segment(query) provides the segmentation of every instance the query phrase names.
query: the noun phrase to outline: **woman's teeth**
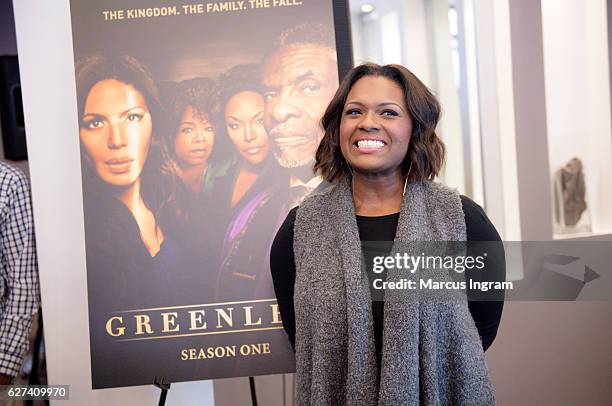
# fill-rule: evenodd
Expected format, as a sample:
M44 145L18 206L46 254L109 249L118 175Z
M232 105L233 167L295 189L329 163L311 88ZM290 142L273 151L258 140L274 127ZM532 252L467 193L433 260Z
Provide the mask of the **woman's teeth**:
M373 148L382 147L385 145L383 141L377 140L361 140L357 142L357 146L360 148Z

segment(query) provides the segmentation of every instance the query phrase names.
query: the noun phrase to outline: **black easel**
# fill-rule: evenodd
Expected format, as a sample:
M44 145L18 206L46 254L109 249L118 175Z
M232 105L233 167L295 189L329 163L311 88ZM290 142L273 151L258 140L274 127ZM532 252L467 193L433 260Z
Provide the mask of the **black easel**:
M257 399L255 385L254 377L252 376L249 377L250 389L252 404L252 406L257 406Z
M170 388L171 384L165 382L163 377L159 380L156 376L153 384L157 387L161 389L160 399L158 405L161 406L165 406L166 396L167 398L167 393ZM254 377L250 375L249 380L252 406L258 406L256 392Z
M163 376L160 380L156 377L154 378L154 382L153 384L157 387L161 389L161 392L159 401L158 405L160 406L164 406L166 401L167 393L170 388L171 384L165 382Z

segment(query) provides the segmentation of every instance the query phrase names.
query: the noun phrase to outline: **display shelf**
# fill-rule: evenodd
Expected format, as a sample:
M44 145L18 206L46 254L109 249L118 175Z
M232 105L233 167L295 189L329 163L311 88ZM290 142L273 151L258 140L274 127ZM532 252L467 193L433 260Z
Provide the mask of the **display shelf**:
M608 234L612 227L612 213L610 209L612 200L612 189L609 184L612 177L612 142L610 108L608 45L606 4L604 0L577 2L573 0L542 0L542 24L549 170L550 170L553 225L553 239L567 239Z
M608 239L612 239L612 228L607 230L603 230L594 232L586 232L566 234L553 234L553 240L564 240L587 239L600 239L604 238Z

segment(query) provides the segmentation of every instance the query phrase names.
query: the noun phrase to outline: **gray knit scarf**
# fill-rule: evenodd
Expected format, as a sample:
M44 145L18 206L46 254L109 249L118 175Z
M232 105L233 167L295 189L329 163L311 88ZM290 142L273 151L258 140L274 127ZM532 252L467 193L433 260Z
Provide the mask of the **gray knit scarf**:
M298 208L294 230L294 248L296 267L295 295L296 337L296 401L298 405L389 405L495 405L494 394L478 333L465 301L446 302L393 300L387 296L384 311L383 346L380 372L376 363L371 296L368 284L362 273L362 250L349 181L339 181L323 192L309 196ZM402 205L395 241L466 241L465 221L459 194L441 184L430 182L416 182L408 185Z

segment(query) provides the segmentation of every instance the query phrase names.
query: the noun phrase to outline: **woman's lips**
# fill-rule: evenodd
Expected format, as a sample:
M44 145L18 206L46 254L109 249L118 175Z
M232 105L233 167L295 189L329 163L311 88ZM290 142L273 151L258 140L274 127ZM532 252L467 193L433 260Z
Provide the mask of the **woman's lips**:
M206 154L208 150L204 148L199 148L197 149L193 149L192 148L191 153L198 156L202 156Z
M246 149L243 149L243 152L249 155L256 155L260 153L264 148L264 146L253 146Z
M131 167L131 166L134 161L133 159L126 157L119 158L113 158L105 161L105 163L112 173L124 173L128 171Z

